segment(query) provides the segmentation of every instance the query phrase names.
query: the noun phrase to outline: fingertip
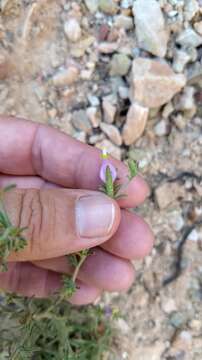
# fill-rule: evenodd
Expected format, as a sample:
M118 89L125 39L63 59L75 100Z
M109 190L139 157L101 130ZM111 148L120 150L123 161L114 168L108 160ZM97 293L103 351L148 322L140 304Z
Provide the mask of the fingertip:
M124 192L127 196L123 198L118 201L118 202L121 207L126 207L130 208L138 206L142 204L150 194L150 189L147 183L143 178L142 176L138 175L132 180L131 180L126 189Z
M80 281L77 281L76 283L77 289L76 291L70 299L67 300L71 303L71 304L79 306L83 305L87 305L95 302L100 296L102 292L101 290L95 287L88 285L87 284Z

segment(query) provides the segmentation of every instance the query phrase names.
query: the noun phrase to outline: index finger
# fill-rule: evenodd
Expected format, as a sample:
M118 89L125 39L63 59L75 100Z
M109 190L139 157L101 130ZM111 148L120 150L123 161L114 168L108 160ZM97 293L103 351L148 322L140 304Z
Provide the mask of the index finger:
M2 117L0 120L0 172L5 174L14 175L36 175L40 176L44 179L64 187L97 190L101 182L99 178L99 171L101 163L100 151L94 147L84 144L57 130L47 126L20 119L9 117ZM132 207L138 205L143 202L149 191L146 182L138 175L124 191L128 196L120 201L120 205L126 207ZM123 183L127 181L127 167L121 162L112 158L110 159L117 169L120 180Z

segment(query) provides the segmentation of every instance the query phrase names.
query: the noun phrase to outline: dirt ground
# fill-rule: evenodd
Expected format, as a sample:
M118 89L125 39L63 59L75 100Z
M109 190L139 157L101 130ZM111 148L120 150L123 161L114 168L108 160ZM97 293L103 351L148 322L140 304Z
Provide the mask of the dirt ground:
M129 155L138 161L141 172L151 185L151 196L138 212L144 215L155 233L156 243L151 255L142 262L136 262L137 276L135 284L127 294L106 294L103 301L119 306L124 318L117 320L118 337L114 346L115 354L106 354L106 359L153 360L202 360L202 170L202 0L196 0L87 0L83 1L47 0L0 0L0 113L19 116L56 127L80 140L99 147L106 146L115 157L124 159Z

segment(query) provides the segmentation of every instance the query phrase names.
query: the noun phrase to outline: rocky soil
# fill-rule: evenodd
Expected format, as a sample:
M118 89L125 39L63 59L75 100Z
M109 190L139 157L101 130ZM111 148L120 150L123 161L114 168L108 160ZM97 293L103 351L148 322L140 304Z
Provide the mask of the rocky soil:
M105 295L105 303L112 302L121 308L124 318L117 321L118 336L114 344L114 354L106 354L106 359L153 360L201 360L202 354L202 170L202 0L82 0L75 1L55 0L0 0L0 113L21 116L56 127L82 141L100 147L106 146L114 157L124 159L129 155L138 161L141 172L148 180L152 189L150 198L139 211L144 215L153 228L156 238L156 245L151 255L142 262L136 263L137 281L127 295Z

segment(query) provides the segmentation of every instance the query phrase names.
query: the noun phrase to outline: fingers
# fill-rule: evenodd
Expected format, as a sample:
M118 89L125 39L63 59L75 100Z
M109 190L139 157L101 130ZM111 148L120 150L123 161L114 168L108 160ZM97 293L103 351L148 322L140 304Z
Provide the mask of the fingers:
M104 249L118 256L128 259L140 259L148 255L153 247L154 241L154 237L152 232L150 228L146 222L139 216L126 210L121 210L121 219L119 227L117 231L108 241L101 245L103 249Z
M97 190L100 183L99 174L99 170L101 162L99 150L95 148L79 142L72 138L52 128L19 119L7 118L1 118L0 123L0 151L1 155L0 162L0 172L13 175L38 175L49 181L65 187ZM133 181L129 188L125 190L125 194L130 195L120 202L121 206L130 207L138 205L143 202L149 191L147 186L143 179L137 176ZM125 165L119 161L112 159L111 160L118 170L118 175L121 182L126 183L127 170ZM134 192L134 195L130 196Z
M9 292L16 293L23 296L30 297L43 298L52 295L62 287L61 279L61 275L35 266L33 264L24 262L26 263L10 263L8 271L5 273L0 273L0 288L4 290ZM100 296L101 292L100 290L88 285L78 281L77 286L77 291L69 300L72 304L79 305L85 305L93 302Z
M22 251L11 254L10 261L18 261L37 260L61 256L70 253L93 247L107 240L114 234L118 227L120 220L120 210L116 202L101 193L91 191L58 189L50 189L44 190L30 189L26 190L19 189L6 193L4 203L12 224L18 227L27 227L23 234L28 241L28 245Z
M81 269L78 275L78 279L87 284L94 287L102 289L108 291L123 291L127 290L132 284L134 280L134 269L132 265L129 261L122 259L104 251L104 250L98 248L94 248L92 254L88 256ZM69 263L67 257L61 257L59 258L51 259L34 262L34 264L40 267L61 273L72 273L72 269Z

